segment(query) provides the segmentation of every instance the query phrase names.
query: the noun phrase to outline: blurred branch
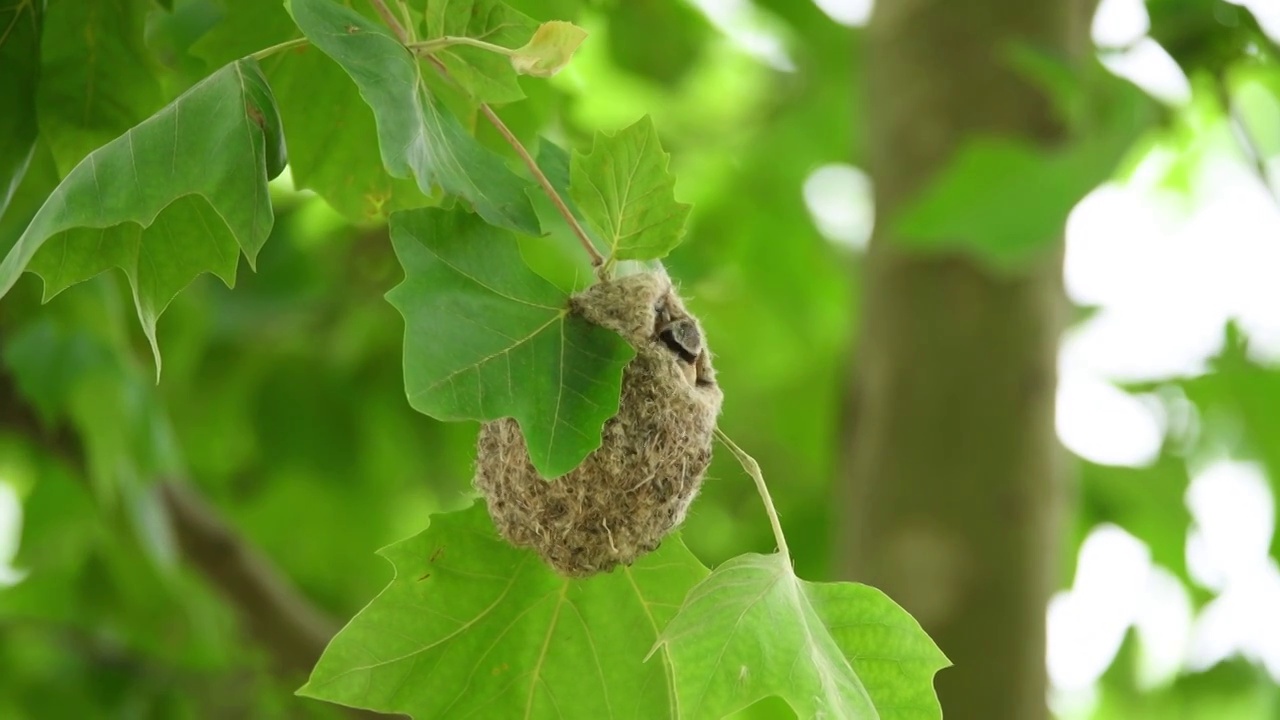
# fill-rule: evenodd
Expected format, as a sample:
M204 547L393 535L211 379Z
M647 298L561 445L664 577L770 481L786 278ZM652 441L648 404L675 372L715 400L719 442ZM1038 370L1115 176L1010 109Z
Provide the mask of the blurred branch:
M273 564L235 532L189 484L176 481L164 481L159 488L185 559L223 593L235 608L253 638L268 647L280 668L290 674L308 674L338 627L302 596Z
M166 480L157 484L186 562L224 595L253 639L270 653L279 675L290 680L308 674L339 627L302 595L276 566L227 524L191 484L177 480ZM84 452L78 438L63 426L51 428L39 418L20 393L12 376L0 366L0 429L21 434L71 466L83 477L85 471ZM350 717L377 718L386 715L349 708Z

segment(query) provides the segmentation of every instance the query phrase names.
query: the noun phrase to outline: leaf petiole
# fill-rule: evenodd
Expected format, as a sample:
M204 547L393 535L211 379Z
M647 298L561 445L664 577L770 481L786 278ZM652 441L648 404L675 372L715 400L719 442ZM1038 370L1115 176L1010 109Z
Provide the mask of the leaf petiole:
M578 221L535 160L520 141L488 104L482 103L478 106L487 119L499 132L517 154L574 233L591 260L599 278L603 280L609 277L606 267L606 258L596 249L589 236ZM443 77L452 79L446 67L438 58L428 55L427 59Z
M411 39L404 26L399 22L386 4L384 0L369 0L370 3L386 25L390 28L395 36L403 43L409 43Z
M412 43L405 45L411 50L420 55L425 55L434 53L449 47L459 45L475 47L509 57L514 54L517 50L490 43L474 38L463 36L444 36L435 39Z
M747 473L755 482L771 524L779 552L789 563L791 558L777 512L757 461L744 451L721 430L717 427L714 432L717 438L731 451Z
M310 40L304 37L282 42L277 44L252 53L250 57L256 60L260 61L270 56L283 51L309 44Z
M416 41L416 33L407 2L404 0L396 0L404 22L404 26L407 30L408 38L410 42Z

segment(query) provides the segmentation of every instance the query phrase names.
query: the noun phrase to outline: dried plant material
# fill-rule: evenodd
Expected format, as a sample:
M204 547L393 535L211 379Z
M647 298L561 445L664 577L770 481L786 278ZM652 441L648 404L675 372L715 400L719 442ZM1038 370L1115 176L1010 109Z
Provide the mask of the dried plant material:
M587 576L625 564L658 547L662 539L683 521L711 458L712 436L722 399L699 324L685 309L664 271L632 275L596 285L573 299L573 310L589 321L618 332L634 346L636 355L624 372L620 411L604 425L602 445L574 470L550 482L539 475L531 463L521 430L514 420L504 419L486 424L480 435L475 484L488 500L488 509L500 533L512 544L535 549L547 563L566 576Z
M511 65L518 74L544 78L553 76L570 62L574 53L587 36L586 31L568 22L562 21L548 21L539 26L527 44L513 51L510 56Z

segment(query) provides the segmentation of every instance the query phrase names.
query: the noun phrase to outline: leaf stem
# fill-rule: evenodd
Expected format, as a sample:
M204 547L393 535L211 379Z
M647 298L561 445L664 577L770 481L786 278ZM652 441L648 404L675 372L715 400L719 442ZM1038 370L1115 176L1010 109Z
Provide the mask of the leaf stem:
M254 52L249 56L256 60L260 61L274 54L290 49L308 44L309 40L304 37L282 42L272 46Z
M598 276L603 280L607 275L606 260L594 246L586 232L526 148L488 104L479 103L480 110L520 157L530 172L570 227L589 256ZM437 41L413 42L387 6L384 0L368 0L405 47L416 54L424 47L445 47ZM453 44L466 44L481 47L498 48L500 47L469 38L448 37L437 40L449 40ZM447 67L427 50L425 57L444 77L449 78ZM505 54L509 51L505 48L499 48Z
M410 42L410 38L403 25L399 22L386 4L384 0L369 0L370 3L386 25L390 28L394 35L399 39L401 43L406 43Z
M414 26L407 2L404 0L396 0L400 11L403 24L407 31L408 40L412 42L417 41L416 30Z
M435 39L407 44L407 47L419 54L430 54L454 45L462 45L475 47L506 56L514 55L515 50L466 36L443 36Z
M604 280L607 276L606 260L595 247L588 235L534 159L520 141L488 104L480 103L479 108L491 124L496 128L506 141L516 152L557 210L567 222L589 257L598 277ZM436 57L427 54L426 58L445 78L450 77L446 66Z
M599 274L605 267L605 259L595 247L585 231L562 198L525 147L491 108L483 102L480 106L481 111L519 155L529 170L553 204L571 228L590 258L593 266Z
M721 430L717 427L714 432L717 438L731 451L747 473L755 482L771 524L776 543L781 554L789 561L791 557L780 523L777 512L757 461L744 451Z

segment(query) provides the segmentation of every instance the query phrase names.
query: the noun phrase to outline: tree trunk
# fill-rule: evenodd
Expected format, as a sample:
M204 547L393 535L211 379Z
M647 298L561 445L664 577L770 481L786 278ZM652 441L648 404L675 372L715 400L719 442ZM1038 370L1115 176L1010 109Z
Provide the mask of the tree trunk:
M845 576L880 587L914 614L956 666L939 674L936 683L947 720L1037 720L1046 718L1045 606L1055 578L1059 465L1054 419L1056 349L1064 315L1060 248L1016 276L1001 277L962 257L912 254L896 247L890 221L974 135L1002 135L1044 145L1064 140L1065 132L1045 95L1009 67L1004 55L1012 41L1023 42L1059 57L1078 57L1086 46L1091 3L1081 0L881 0L868 27L867 70L870 171L875 189L878 226L867 255L865 314L850 398L842 550Z

